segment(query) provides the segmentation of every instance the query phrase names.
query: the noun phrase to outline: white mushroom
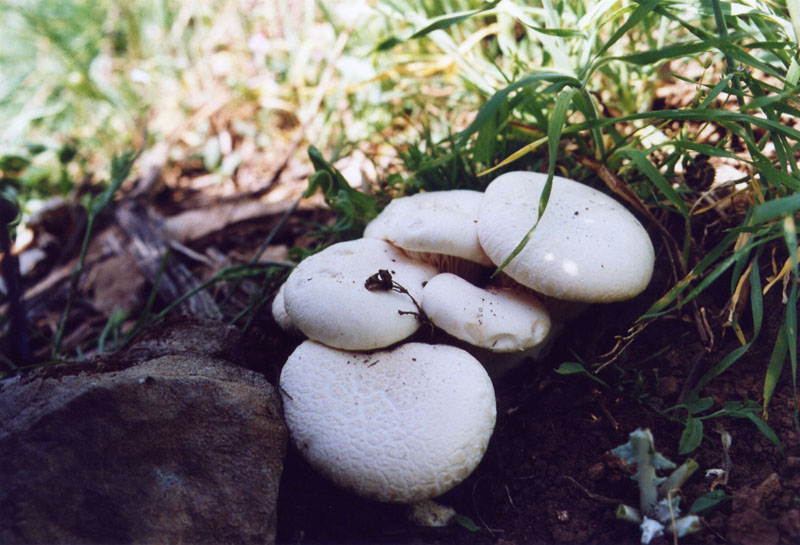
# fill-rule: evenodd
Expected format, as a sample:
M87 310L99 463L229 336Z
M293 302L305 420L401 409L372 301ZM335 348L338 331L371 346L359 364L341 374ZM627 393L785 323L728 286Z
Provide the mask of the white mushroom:
M518 282L542 294L570 301L601 302L619 301L635 296L647 286L652 275L654 263L654 250L648 234L636 218L620 204L606 195L580 183L555 176L547 208L524 249L505 267L504 272ZM536 222L541 194L547 177L543 174L531 172L511 172L494 179L487 188L481 206L478 225L479 240L486 254L498 265L506 259Z
M395 199L373 220L366 226L364 237L383 239L402 249L412 257L433 264L442 271L463 274L474 274L482 270L474 264L489 267L492 263L478 243L477 228L478 212L483 194L473 190L452 190L421 193Z
M411 503L441 495L466 478L482 459L495 424L496 410L494 391L487 373L477 360L461 349L449 346L406 343L392 350L363 353L337 350L312 341L304 341L288 359L280 378L286 421L295 445L310 464L337 484L365 497L381 501Z
M298 333L298 329L295 327L286 311L284 302L285 284L284 282L276 292L271 306L271 310L273 318L277 324L284 332L292 334Z
M496 352L520 352L534 347L543 342L550 329L551 323L548 311L538 299L525 291L494 287L480 288L453 274L443 273L432 278L423 289L422 308L432 323L449 334L472 345Z
M418 310L414 301L420 298L423 284L437 272L434 267L413 260L389 243L375 239L361 239L335 244L303 260L287 278L284 299L285 309L291 322L308 337L333 347L351 350L370 350L391 345L413 334L420 325ZM407 294L388 289L369 290L364 283L381 270L388 271L393 281L407 290Z

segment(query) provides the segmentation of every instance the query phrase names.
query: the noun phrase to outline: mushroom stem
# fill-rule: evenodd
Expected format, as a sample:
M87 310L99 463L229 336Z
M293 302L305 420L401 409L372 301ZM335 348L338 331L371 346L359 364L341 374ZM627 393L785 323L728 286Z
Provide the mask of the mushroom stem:
M444 527L451 523L457 513L453 508L428 499L411 504L408 517L409 521L418 526L431 527Z

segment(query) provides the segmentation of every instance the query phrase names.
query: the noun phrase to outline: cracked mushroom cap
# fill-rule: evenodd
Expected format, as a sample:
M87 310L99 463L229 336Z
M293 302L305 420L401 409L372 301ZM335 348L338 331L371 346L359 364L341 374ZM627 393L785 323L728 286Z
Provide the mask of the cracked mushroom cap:
M449 334L474 346L497 352L515 352L527 350L542 343L551 329L551 321L547 309L535 296L520 289L494 287L480 288L453 274L443 273L432 278L423 289L422 308L432 323Z
M366 280L381 270L387 270L395 282L405 288L414 299L419 300L424 283L438 272L434 267L414 260L387 242L375 239L359 239L335 244L303 260L290 275L285 283L284 306L290 322L308 337L332 347L350 350L370 350L391 345L413 334L420 325L417 307L408 295L389 290L370 290L365 287Z
M395 199L373 220L367 226L364 233L365 237L385 240L401 248L413 256L438 265L440 260L428 255L455 257L490 267L492 263L486 255L478 242L477 229L478 212L483 194L473 190L450 190L421 193Z
M312 341L305 341L292 353L282 371L280 381L286 421L295 445L310 464L337 484L367 498L390 502L411 503L441 495L465 479L482 459L495 424L496 408L492 383L482 365L465 351L451 346L407 343L390 350L365 353L336 350Z
M618 301L633 297L645 289L653 273L654 250L647 232L634 216L619 203L601 192L580 183L555 176L547 208L525 247L504 269L505 273L519 283L542 294L565 300L594 303ZM479 241L487 254L497 266L506 259L536 222L540 196L547 178L544 174L529 172L509 172L495 179L487 187L481 207L478 225Z

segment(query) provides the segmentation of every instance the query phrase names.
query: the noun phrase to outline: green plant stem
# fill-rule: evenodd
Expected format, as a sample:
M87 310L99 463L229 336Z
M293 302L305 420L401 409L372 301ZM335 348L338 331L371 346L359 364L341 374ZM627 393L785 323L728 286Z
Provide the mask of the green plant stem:
M73 302L78 290L79 281L85 265L86 256L94 225L95 218L95 214L90 211L87 219L87 223L77 266L71 273L66 302L60 318L58 328L53 343L51 351L51 359L55 360L59 359L61 350L61 345L66 326Z

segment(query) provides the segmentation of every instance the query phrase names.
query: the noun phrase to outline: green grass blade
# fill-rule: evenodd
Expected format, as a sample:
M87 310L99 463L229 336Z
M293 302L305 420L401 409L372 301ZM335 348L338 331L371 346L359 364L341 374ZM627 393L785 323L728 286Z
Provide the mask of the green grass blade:
M523 25L539 33L554 37L587 39L588 37L584 31L567 28L546 28L528 24L521 21Z
M643 151L631 148L619 149L619 154L627 157L634 163L638 170L648 178L667 198L684 217L688 219L689 213L685 203L662 174L652 163Z
M537 220L510 254L498 267L493 274L494 276L500 273L510 261L514 259L522 250L528 242L535 229L545 212L548 203L555 171L558 148L561 136L566 120L567 111L575 95L580 91L572 88L563 91L559 94L554 105L548 127L548 148L549 159L548 176L540 197Z
M66 301L53 342L51 350L51 358L55 360L60 357L61 345L74 298L77 291L80 278L82 276L89 244L93 234L95 221L100 212L110 203L120 186L127 178L135 162L142 150L137 151L127 150L120 155L112 157L111 166L111 179L105 191L97 197L93 204L88 207L87 222L77 265L71 273L69 290Z
M795 32L795 45L800 45L800 0L786 0L786 3L791 21Z
M753 210L752 215L752 223L758 225L773 221L781 217L785 217L792 216L800 210L800 194L796 194L789 196L772 200L756 206Z
M437 30L442 30L454 25L458 24L476 15L494 8L499 4L500 0L493 0L476 9L453 13L434 18L426 26L415 32L405 39L394 37L389 38L381 42L377 47L377 51L385 51L391 49L395 46L405 42L423 37Z
M692 281L702 275L704 271L720 258L736 241L738 234L731 232L726 235L724 239L711 250L707 252L701 261L696 264L684 279L680 280L670 291L654 303L644 314L640 319L646 319L653 318L669 311L665 310L670 305L677 300L680 295L690 286ZM682 304L688 301L683 300Z
M500 0L494 0L485 4L479 8L458 13L450 14L437 18L425 27L411 35L409 39L417 39L437 30L441 30L462 22L478 14L494 8L499 4Z
M642 66L652 65L665 60L680 58L698 54L706 51L710 49L709 44L700 41L686 43L669 45L659 49L622 56L608 57L607 61L616 60Z
M679 150L684 150L693 151L697 153L711 157L718 157L731 159L739 161L743 160L741 157L725 149L705 144L684 140L672 140L659 145L658 147L673 147Z
M565 132L570 133L579 132L595 128L604 128L615 124L644 119L664 121L697 121L723 123L730 123L729 128L741 136L742 130L732 124L751 125L780 134L795 141L800 141L800 131L794 128L771 120L737 112L712 108L689 110L661 110L634 114L613 118L605 118L578 123L571 126Z
M565 75L561 73L552 71L543 71L530 74L500 90L493 95L489 99L479 111L475 119L458 136L458 143L463 146L471 135L478 131L497 114L500 109L506 102L511 94L516 91L532 84L547 81L556 84L558 88L562 88L567 85L571 85L576 87L580 85L579 81L573 77Z
M704 374L687 397L691 398L698 397L703 388L713 379L725 372L729 368L749 350L751 343L746 344L738 347L732 351Z
M766 418L768 411L768 407L773 396L785 363L788 351L788 347L786 337L786 325L784 321L780 326L772 353L771 353L764 381L763 394L763 417Z
M778 448L779 452L783 455L783 449L780 440L774 430L754 412L748 411L743 413L743 416L751 421L763 435L767 438Z
M758 251L753 261L753 265L750 272L750 300L751 312L753 323L753 341L759 335L763 322L763 300L761 276L758 265L758 258L762 252Z
M798 400L797 391L797 349L798 333L797 326L798 280L800 276L797 253L798 243L796 228L793 216L787 216L783 223L784 238L790 257L792 265L792 285L787 301L784 321L785 325L785 335L788 348L792 374L793 399ZM795 426L798 426L798 404L794 403Z
M712 89L699 105L699 108L703 109L710 107L712 103L724 90L728 89L731 82L733 76L729 74L721 79Z
M614 33L595 55L596 59L600 57L629 31L637 25L661 3L661 0L646 0L637 7L630 16Z

